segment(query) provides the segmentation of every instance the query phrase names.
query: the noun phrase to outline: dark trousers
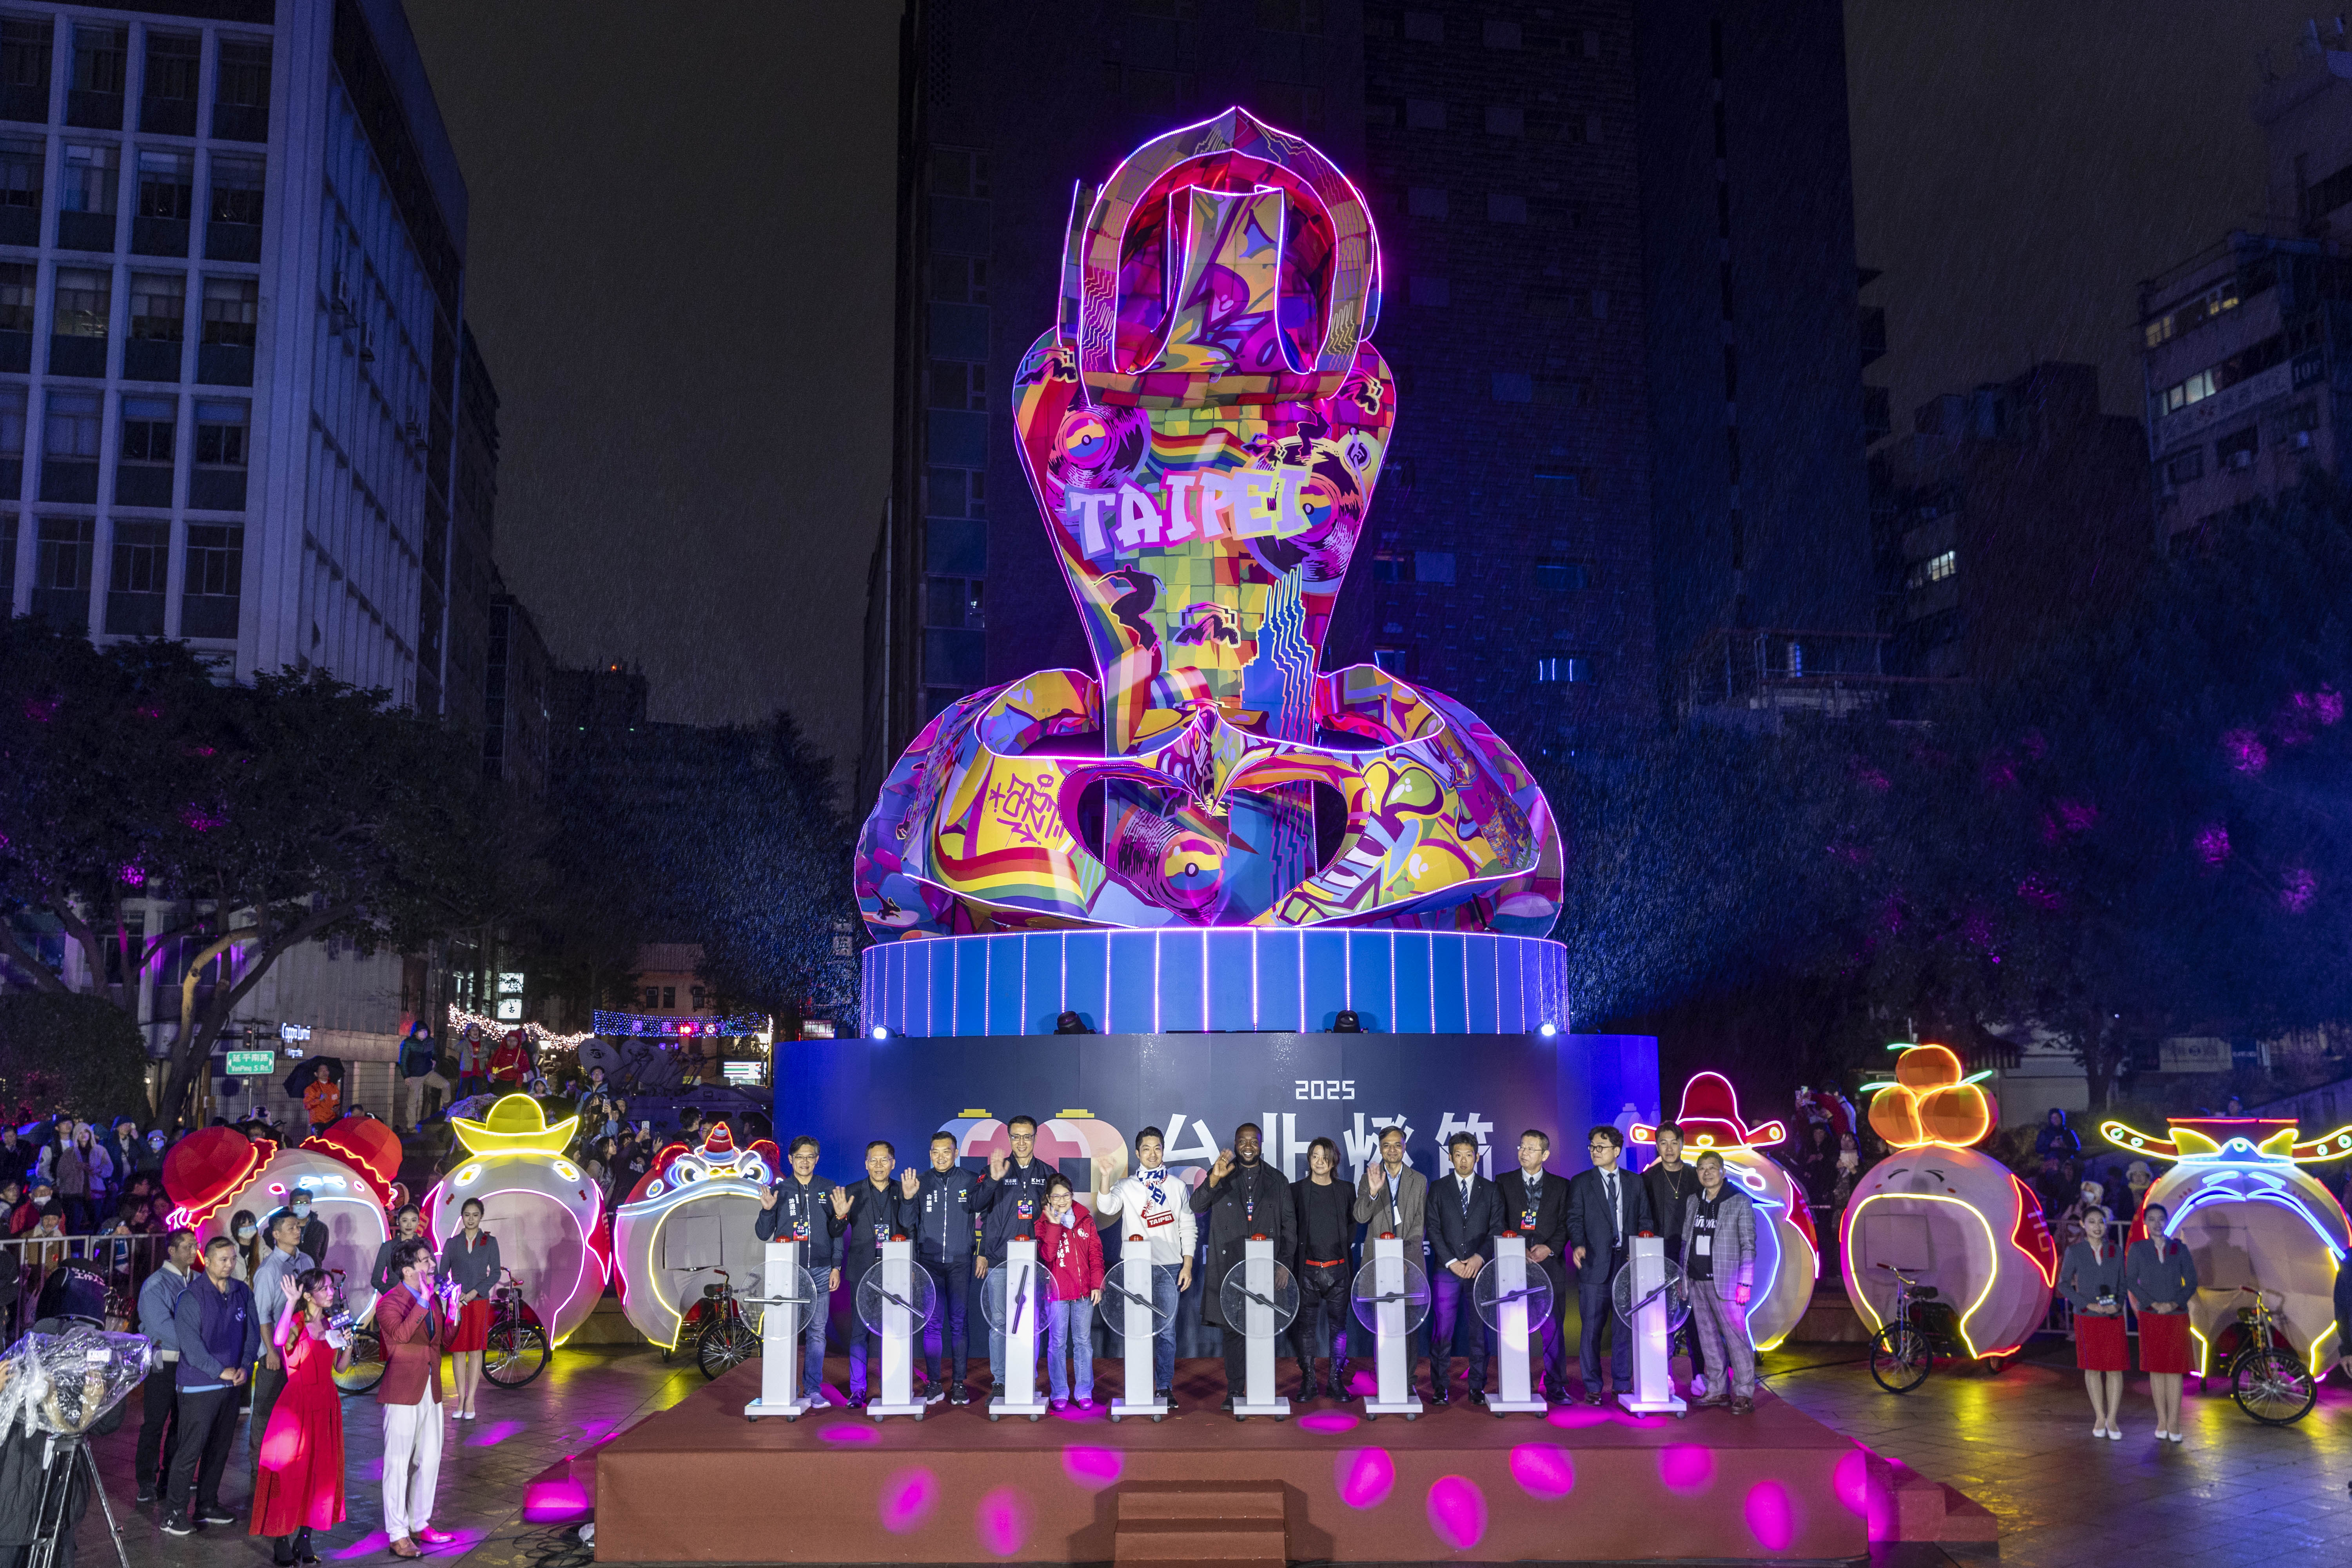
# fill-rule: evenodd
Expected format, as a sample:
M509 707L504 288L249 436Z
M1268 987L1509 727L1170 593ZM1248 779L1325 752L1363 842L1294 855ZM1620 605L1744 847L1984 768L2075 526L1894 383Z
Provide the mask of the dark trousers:
M934 1384L941 1383L944 1360L949 1382L961 1385L965 1380L968 1361L970 1291L973 1282L973 1266L969 1258L943 1262L922 1261L922 1268L931 1278L935 1294L934 1304L922 1330L922 1352L926 1376Z
M869 1331L858 1312L858 1288L867 1271L879 1263L878 1254L847 1258L843 1265L844 1289L849 1293L849 1315L845 1329L849 1342L849 1394L854 1397L869 1393L878 1397L880 1390L881 1334Z
M251 1382L252 1400L248 1428L249 1462L256 1469L271 1414L289 1380L284 1368L271 1369L265 1360L255 1365Z
M1598 1391L1601 1385L1600 1346L1604 1327L1608 1330L1612 1374L1617 1390L1631 1392L1631 1331L1615 1323L1611 1288L1615 1273L1628 1259L1622 1248L1605 1256L1588 1252L1586 1266L1579 1272L1578 1291L1580 1312L1580 1371L1587 1394Z
M212 1510L218 1508L220 1485L236 1433L241 1390L233 1386L179 1393L176 1396L179 1425L173 1460L159 1506L167 1516Z
M1471 1336L1468 1389L1481 1393L1486 1387L1489 1361L1494 1350L1494 1336L1478 1317L1473 1300L1476 1276L1465 1279L1442 1265L1431 1273L1430 1350L1433 1387L1441 1393L1446 1389L1449 1355L1454 1352L1465 1329Z
M1564 1267L1558 1255L1533 1265L1541 1270L1550 1287L1550 1301L1540 1329L1543 1374L1554 1393L1564 1393L1566 1386L1565 1342L1562 1327L1568 1298Z
M1299 1304L1289 1331L1294 1357L1310 1364L1316 1356L1318 1324L1328 1321L1330 1354L1335 1361L1341 1359L1351 1302L1350 1271L1345 1258L1328 1267L1303 1263L1296 1277L1299 1293Z
M1222 1354L1228 1396L1236 1404L1244 1402L1248 1394L1246 1362L1248 1339L1239 1329L1226 1328L1222 1331Z
M134 1479L140 1489L160 1491L172 1465L178 1437L175 1385L176 1363L160 1362L142 1383L142 1425L135 1453Z

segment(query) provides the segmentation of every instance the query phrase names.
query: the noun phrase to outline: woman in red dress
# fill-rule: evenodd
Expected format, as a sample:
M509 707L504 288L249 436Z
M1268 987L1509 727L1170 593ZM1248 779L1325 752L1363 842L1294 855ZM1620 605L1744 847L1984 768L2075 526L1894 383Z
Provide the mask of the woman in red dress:
M274 1537L274 1561L281 1568L318 1563L311 1531L331 1530L345 1519L343 1435L339 1390L332 1373L350 1360L348 1335L327 1323L335 1291L331 1279L323 1269L312 1268L279 1281L283 1294L271 1338L286 1365L287 1382L267 1425L258 1455L250 1534Z
M481 1228L484 1212L480 1200L468 1197L461 1206L461 1228L444 1246L439 1270L442 1279L456 1294L457 1305L454 1329L446 1347L451 1354L455 1384L452 1419L475 1420L474 1405L483 1376L484 1353L488 1343L490 1311L489 1292L499 1281L501 1269L497 1239Z

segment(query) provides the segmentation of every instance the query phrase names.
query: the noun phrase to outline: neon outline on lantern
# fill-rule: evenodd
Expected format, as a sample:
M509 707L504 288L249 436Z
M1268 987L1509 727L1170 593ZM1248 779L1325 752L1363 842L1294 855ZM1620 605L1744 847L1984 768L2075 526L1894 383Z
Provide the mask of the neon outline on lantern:
M601 1194L592 1186L588 1190L596 1206L586 1225L582 1227L583 1260L580 1272L562 1305L548 1315L542 1325L543 1330L560 1320L579 1295L584 1279L587 1259L594 1258L602 1267L594 1288L601 1293L604 1279L610 1277L611 1264L596 1249L594 1238L602 1210ZM563 1206L552 1194L541 1189L526 1187L496 1190L488 1193L466 1194L467 1199L485 1203L490 1197L512 1194L535 1197ZM579 1325L550 1340L551 1352L563 1344ZM442 1239L446 1243L449 1237L446 1235Z
M672 1214L687 1201L709 1196L739 1195L758 1201L766 1188L733 1176L709 1175L699 1181L673 1185L658 1200L650 1189L646 1197L624 1206L635 1207L637 1203L658 1203L659 1207L644 1244L649 1264L661 1229ZM655 1304L677 1322L664 1349L674 1352L683 1330L684 1316L656 1291L654 1295ZM625 1283L628 1272L616 1262L614 1271ZM614 1210L616 1220L622 1211Z
M1876 1095L1898 1089L1911 1100L1915 1121L1919 1104L1928 1096L1964 1087L1973 1087L1993 1076L1990 1070L1961 1076L1962 1062L1948 1047L1929 1041L1916 1045L1897 1041L1887 1047L1907 1055L1918 1051L1940 1052L1950 1063L1956 1079L1952 1082L1928 1086L1925 1092L1898 1079L1861 1085L1861 1091ZM1982 1141L1992 1129L1992 1106L1980 1089L1978 1092L1979 1123L1976 1131L1963 1141L1923 1136L1916 1141L1898 1142L1892 1139L1885 1140L1890 1148L1909 1149L1940 1146L1958 1149L1972 1147Z
M1687 1105L1691 1085L1708 1078L1721 1084L1731 1109L1730 1121L1746 1133L1746 1142L1717 1145L1712 1132L1703 1133L1686 1147L1719 1154L1748 1153L1780 1169L1794 1189L1794 1178L1760 1149L1787 1140L1787 1129L1778 1119L1749 1129L1739 1113L1737 1089L1721 1073L1706 1070L1694 1075L1683 1090L1683 1102ZM1758 1193L1766 1181L1761 1174L1726 1161L1727 1178L1735 1178L1749 1192L1751 1203L1763 1211L1768 1225L1778 1226L1771 1215L1785 1206ZM1750 1304L1760 1303L1770 1297L1786 1248L1776 1247L1771 1272L1761 1290L1751 1289ZM1657 1127L1637 1123L1630 1131L1630 1142L1638 1146L1654 1147ZM1819 1279L1822 1256L1818 1247L1790 1221L1787 1226L1813 1257L1812 1278ZM1749 1332L1752 1347L1759 1352L1776 1349L1797 1326L1793 1323L1768 1342L1758 1342ZM1776 1244L1780 1239L1777 1228L1772 1232Z
M2155 1139L2116 1120L2101 1124L2100 1134L2119 1148L2157 1159L2182 1163L2291 1164L2318 1163L2352 1156L2352 1124L2340 1127L2306 1142L2294 1138L2292 1123L2276 1129L2260 1146L2242 1135L2216 1141L2198 1128L2175 1126L2173 1137ZM2217 1143L2213 1150L2181 1151L2178 1134L2184 1131ZM2284 1137L2288 1147L2276 1151L2269 1148ZM2325 1149L2331 1142L2337 1145L2332 1152ZM2245 1119L2200 1119L2213 1121Z
M1968 1323L1990 1294L2000 1273L2000 1244L1990 1221L1975 1205L1961 1198L1947 1194L1876 1192L1848 1207L1842 1237L1842 1247L1847 1258L1852 1259L1851 1238L1862 1210L1873 1202L1888 1199L1940 1203L1957 1206L1973 1217L1984 1229L1994 1265L1976 1300L1957 1317L1956 1329L1972 1361L2006 1351L1979 1352L1968 1331ZM1884 1326L1885 1321L1877 1314L1864 1291L1854 1292L1855 1303L1870 1321L1874 1334Z

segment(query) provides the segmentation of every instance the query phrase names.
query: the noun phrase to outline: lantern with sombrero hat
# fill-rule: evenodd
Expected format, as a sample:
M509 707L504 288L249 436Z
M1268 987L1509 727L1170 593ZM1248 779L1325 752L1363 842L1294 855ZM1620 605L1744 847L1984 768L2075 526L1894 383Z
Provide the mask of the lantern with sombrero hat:
M469 1156L431 1190L424 1203L428 1235L437 1249L459 1228L464 1201L479 1198L484 1206L483 1229L499 1238L501 1263L512 1271L558 1346L590 1315L611 1273L610 1244L604 1232L603 1196L593 1183L564 1154L579 1124L576 1115L551 1124L536 1100L514 1093L497 1100L479 1120L452 1116L450 1125Z

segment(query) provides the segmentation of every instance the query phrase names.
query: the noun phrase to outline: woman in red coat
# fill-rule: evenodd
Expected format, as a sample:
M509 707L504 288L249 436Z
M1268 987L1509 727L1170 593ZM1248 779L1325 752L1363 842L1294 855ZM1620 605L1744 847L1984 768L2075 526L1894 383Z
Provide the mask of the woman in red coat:
M332 1373L350 1360L349 1336L327 1324L335 1292L332 1279L323 1269L312 1268L279 1281L283 1295L270 1338L285 1364L288 1381L270 1415L258 1452L250 1533L274 1537L274 1562L281 1568L318 1563L311 1532L331 1530L345 1519L344 1445L339 1390Z
M1057 1173L1048 1180L1045 1212L1036 1217L1035 1231L1038 1257L1049 1278L1052 1294L1044 1316L1048 1333L1049 1387L1055 1410L1066 1409L1073 1392L1080 1410L1091 1410L1093 1384L1092 1313L1102 1294L1106 1261L1088 1206L1076 1205L1069 1180Z

